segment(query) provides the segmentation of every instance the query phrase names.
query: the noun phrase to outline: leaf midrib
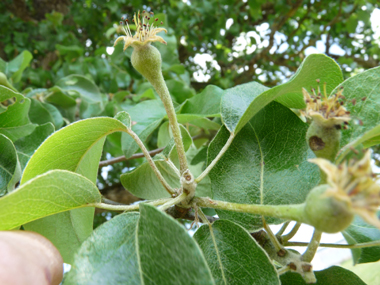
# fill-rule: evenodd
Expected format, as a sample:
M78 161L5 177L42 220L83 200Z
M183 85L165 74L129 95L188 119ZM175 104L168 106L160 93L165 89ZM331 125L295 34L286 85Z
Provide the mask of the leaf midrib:
M261 159L260 160L260 199L260 204L264 204L264 157L261 146L259 138L256 132L254 127L252 125L250 121L249 124L249 125L252 129L255 135L259 149Z

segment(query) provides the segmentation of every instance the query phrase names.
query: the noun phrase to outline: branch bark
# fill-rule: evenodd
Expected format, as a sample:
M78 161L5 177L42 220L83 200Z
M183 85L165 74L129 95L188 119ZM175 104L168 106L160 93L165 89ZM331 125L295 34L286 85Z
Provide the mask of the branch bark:
M191 210L191 208L183 208L176 206L174 207L172 207L166 210L166 213L173 217L173 218L180 219L184 219L192 221L194 221L196 218L195 214ZM206 217L210 223L212 223L220 219L215 217L205 215L207 216Z
M144 154L142 153L135 153L137 154L133 154L131 157L127 158L124 156L122 156L114 158L108 160L100 161L99 163L99 167L102 167L124 161L131 160L144 157ZM204 133L202 133L198 135L192 137L192 140L195 140L203 138L207 138L211 140L214 136L216 134L214 134L211 136ZM164 147L160 148L158 148L154 150L149 151L150 156L152 157L159 153L163 151Z
M142 153L135 153L137 154L133 154L131 157L127 158L124 156L122 156L114 158L108 160L100 161L99 166L100 167L108 166L109 165L124 161L131 160L144 157L144 154ZM164 148L162 147L163 148L158 148L154 150L149 151L150 156L152 157L159 153L163 151Z

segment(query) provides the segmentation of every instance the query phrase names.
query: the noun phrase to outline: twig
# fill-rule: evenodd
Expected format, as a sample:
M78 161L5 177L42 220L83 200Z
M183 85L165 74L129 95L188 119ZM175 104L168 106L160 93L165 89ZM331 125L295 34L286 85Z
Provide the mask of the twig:
M196 217L194 213L191 210L191 208L182 208L177 206L166 209L166 213L168 214L174 218L179 219L184 219L192 221L194 221ZM210 223L212 223L220 219L212 216L205 215L205 216Z
M159 207L160 210L164 211L172 206L177 204L181 202L186 199L187 195L187 193L183 192L183 193L176 197L171 199L164 204Z
M136 153L135 155L134 153L131 157L127 158L125 156L121 156L109 159L109 160L100 161L99 166L100 167L102 167L120 162L136 159L145 157L144 156L144 153ZM205 138L212 139L213 136L208 135L204 133L202 133L200 134L192 137L192 139L193 141L199 139ZM161 152L164 150L164 147L160 147L162 148L159 148L149 151L149 153L152 157Z
M271 229L267 224L263 215L262 218L263 227L267 233L270 240L275 248L276 252L279 253L281 251L283 251L283 247L278 240L276 236Z
M135 153L137 154L133 154L131 157L127 158L124 156L116 157L108 160L100 161L99 166L99 167L103 167L109 165L124 161L131 160L144 157L144 153ZM160 148L159 148L149 151L150 156L154 157L153 156L163 151L164 147Z
M291 221L288 221L284 223L280 229L276 234L276 236L281 236L284 232L288 226L290 222Z

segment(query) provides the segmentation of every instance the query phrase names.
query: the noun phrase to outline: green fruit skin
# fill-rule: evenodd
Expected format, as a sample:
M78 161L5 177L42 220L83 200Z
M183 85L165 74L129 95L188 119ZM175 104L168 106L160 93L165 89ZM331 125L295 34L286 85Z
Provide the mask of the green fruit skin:
M338 129L333 125L325 125L321 122L317 122L313 120L307 132L306 137L307 142L309 146L313 151L318 158L323 158L334 162L336 154L339 150L339 146L341 137L341 133L340 129ZM320 141L324 144L319 146L313 143L312 137Z
M348 227L353 221L354 215L349 209L346 203L337 200L332 197L324 196L326 190L331 186L324 184L316 187L311 190L306 199L306 203L304 211L304 216L308 224L309 224L316 228L317 230L328 233L336 233L342 231Z
M329 122L328 121L324 122L320 120L313 120L308 129L306 136L306 140L310 148L318 158L323 158L333 162L339 150L341 135L341 131L334 125ZM320 170L320 184L323 184L327 182L327 177L324 171Z
M162 80L161 65L162 60L161 59L161 55L157 48L149 44L142 46L133 46L134 48L131 58L131 60L133 67L149 81L153 84L154 83Z

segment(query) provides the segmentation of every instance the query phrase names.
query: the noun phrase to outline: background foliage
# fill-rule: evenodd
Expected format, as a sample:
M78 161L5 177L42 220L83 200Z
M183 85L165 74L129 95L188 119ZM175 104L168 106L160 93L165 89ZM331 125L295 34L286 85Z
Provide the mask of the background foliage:
M299 142L305 136L306 128L295 116L291 111L274 101L262 110L255 108L252 99L265 105L277 96L287 94L277 101L289 108L300 108L303 103L295 93L299 86L315 82L315 65L328 67L327 73L321 68L317 77L328 82L328 92L346 79L362 71L379 65L379 35L372 29L371 14L377 6L377 1L299 1L234 1L230 0L194 1L147 1L55 0L51 1L5 0L0 3L0 70L0 84L18 90L23 96L3 88L0 93L0 156L1 170L0 197L18 185L22 172L34 151L52 133L71 123L82 119L103 116L114 117L119 111L127 111L139 124L133 129L155 155L170 143L171 136L165 112L156 93L147 81L133 69L130 62L131 50L123 52L121 44L113 48L115 38L123 33L119 23L121 16L130 16L138 9L153 10L169 32L164 36L168 46L156 45L163 57L163 73L178 113L178 121L183 124L182 132L192 171L197 176L205 166L207 146L221 126L221 116L227 123L210 146L209 157L215 156L233 130L242 131L231 147L246 143L255 144L257 140L249 141L244 134L252 131L245 125L254 115L275 112L282 115L276 119L289 121L299 133ZM104 125L99 117L99 123L105 128L101 134L92 134L91 127L83 125L79 133L87 132L99 147L92 150L95 158L101 155L100 168L97 177L81 172L82 162L73 157L65 169L77 172L96 182L103 195L112 201L128 204L140 199L123 190L122 181L129 178L129 190L133 192L133 177L154 177L135 143L126 134L114 133L107 136L103 153L101 147L105 135L120 128L113 120ZM293 163L300 163L300 173L294 169L300 176L318 172L315 167L301 165L311 151L305 149L296 156L286 157ZM282 144L280 140L278 146L263 145L264 153L274 161L280 155ZM207 177L196 189L201 196L211 196L210 185L218 186ZM356 232L356 223L344 233L359 242L375 239ZM354 252L355 262L375 261L377 257L364 250ZM301 65L308 54L315 51L315 47L337 61L343 72L343 79L338 66L325 56L310 57L308 62ZM203 250L210 248L208 232L204 227L196 236ZM98 211L95 220L95 228L116 213ZM91 227L77 234L78 242L72 246L74 252L91 232ZM168 155L176 163L175 153L169 148L156 157L157 166ZM234 230L244 231L236 225L220 222L215 229L227 228L225 235ZM231 117L229 109L234 109L234 103L245 105L244 113ZM56 172L51 172L35 184L41 185L55 178ZM154 209L146 208L143 214L147 228ZM219 167L234 164L227 152ZM281 203L287 199L277 195L264 203ZM261 91L238 102L238 98L253 89ZM97 202L100 198L93 193L86 198L88 202ZM232 214L238 223L248 227L240 215ZM28 175L35 176L53 168L47 167ZM259 95L265 91L270 101L262 102ZM377 79L378 70L374 70L371 76L367 73L362 76ZM288 274L281 277L283 282L297 278ZM246 236L241 238L253 248L257 247ZM231 194L220 191L220 199L228 199ZM37 222L28 224L26 228L35 229L40 226ZM298 74L288 82L272 89L266 90L287 81L298 70ZM360 126L355 126L355 135L363 135ZM86 152L90 145L73 146ZM22 189L26 192L34 186L26 183ZM216 167L210 176L215 178L218 174ZM372 136L369 145L379 143ZM374 127L378 124L377 120L369 118ZM146 268L154 267L147 259ZM88 180L79 181L85 188ZM238 186L245 189L243 179ZM259 198L250 193L252 201ZM271 168L265 175L271 178ZM298 197L303 202L306 193ZM83 209L72 215L82 215ZM122 225L122 219L112 222ZM61 141L57 135L55 146ZM60 157L52 157L57 164ZM134 224L138 219L131 214ZM85 245L91 247L91 238ZM308 181L312 186L318 181ZM220 210L219 216L227 215ZM67 176L67 181L76 178ZM108 228L99 228L100 233ZM337 269L332 268L326 275ZM238 173L239 169L229 170Z

